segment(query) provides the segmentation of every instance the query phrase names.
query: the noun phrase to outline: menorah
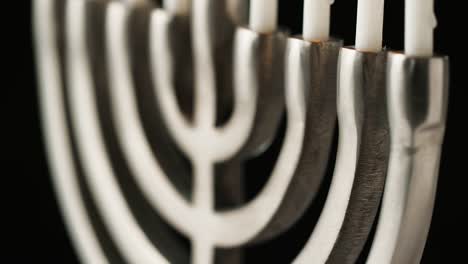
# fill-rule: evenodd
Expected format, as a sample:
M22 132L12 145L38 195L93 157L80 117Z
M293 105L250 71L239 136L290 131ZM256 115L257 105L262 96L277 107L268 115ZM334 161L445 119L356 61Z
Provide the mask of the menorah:
M82 261L86 263L167 263L172 262L215 263L242 263L240 253L215 257L215 248L235 248L270 240L291 228L313 201L321 185L329 160L337 115L340 130L339 143L333 178L323 210L307 243L294 263L355 263L367 242L381 206L376 233L367 263L414 263L420 260L429 228L435 193L441 145L444 133L448 85L448 59L440 56L420 57L385 51L370 52L343 46L341 40L312 41L280 31L261 33L240 25L246 24L246 4L242 1L197 0L177 12L169 12L148 1L123 2L100 0L35 0L34 16L43 123L56 190L71 236ZM267 183L253 200L244 201L242 168L246 161L265 152L276 136L284 113L286 117L286 129L280 152ZM173 228L192 241L192 254L171 234ZM217 209L218 198L230 206ZM215 192L215 185L221 189L220 198Z

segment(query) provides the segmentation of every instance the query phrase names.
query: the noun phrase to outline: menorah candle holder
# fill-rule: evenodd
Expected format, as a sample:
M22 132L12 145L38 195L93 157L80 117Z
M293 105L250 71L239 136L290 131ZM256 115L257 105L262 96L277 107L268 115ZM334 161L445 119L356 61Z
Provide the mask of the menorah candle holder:
M391 148L388 172L380 217L371 251L369 256L368 263L420 263L430 225L436 192L441 151L445 129L448 100L449 74L449 63L448 58L443 56L425 57L415 57L396 52L390 52L388 56L387 77L387 91L389 118L391 135Z
M448 61L445 57L416 58L393 52L362 52L350 47L342 48L342 40L314 42L290 36L283 31L262 34L239 25L246 24L245 3L238 1L196 0L189 14L171 14L145 1L137 1L131 4L114 1L56 0L35 0L34 15L43 124L56 191L72 238L82 261L86 263L112 263L122 261L132 263L241 263L242 247L276 238L294 224L314 200L326 171L334 133L337 113L340 128L339 147L335 170L325 206L308 242L296 258L294 263L355 263L373 227L383 192L384 197L380 219L368 263L407 263L419 260L427 234L433 206L441 144L444 132L448 88ZM284 113L287 120L283 142L269 179L253 200L244 201L242 169L246 161L264 153L275 138ZM174 236L175 230L192 241L192 252ZM215 249L231 249L232 255L215 255ZM214 169L220 163L224 164L220 170Z

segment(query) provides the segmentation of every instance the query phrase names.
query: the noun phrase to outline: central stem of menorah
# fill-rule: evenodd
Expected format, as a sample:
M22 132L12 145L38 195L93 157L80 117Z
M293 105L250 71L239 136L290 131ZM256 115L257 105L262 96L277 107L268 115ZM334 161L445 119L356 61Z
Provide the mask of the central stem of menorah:
M214 134L216 118L215 74L214 72L212 52L212 44L210 40L209 23L209 0L203 0L194 3L192 30L195 32L193 40L194 57L195 93L195 120L194 129L197 136L193 139L200 143L194 150L194 155L200 155L194 160L195 174L195 178L194 203L200 210L209 212L213 210L214 206L213 174L214 158L210 153L210 147L202 145L205 142L210 142L210 136Z
M229 26L225 21L213 21L223 16L212 15L213 13L226 12L224 4L211 0L199 0L192 3L192 32L194 75L194 118L193 123L189 123L181 113L174 95L173 78L177 78L169 69L158 75L156 84L158 97L167 126L174 136L176 142L187 156L191 159L194 169L194 185L192 206L196 215L192 221L196 221L195 228L192 232L193 250L192 258L194 263L214 263L215 234L204 227L214 214L214 165L218 162L228 159L237 153L247 139L251 129L255 113L256 92L240 86L235 88L234 95L236 101L231 119L222 127L217 127L216 120L217 115L216 98L217 86L219 85L216 73L215 52L219 45L215 28L220 27L217 23L224 23ZM161 70L168 65L172 65L173 58L167 55L171 49L170 41L159 38L154 46L158 60L164 60L157 69ZM164 36L169 36L168 28L164 26L168 18L161 14L160 20L155 18L155 35ZM233 56L230 51L226 51L226 56ZM226 30L225 34L232 31ZM162 79L161 75L167 77Z

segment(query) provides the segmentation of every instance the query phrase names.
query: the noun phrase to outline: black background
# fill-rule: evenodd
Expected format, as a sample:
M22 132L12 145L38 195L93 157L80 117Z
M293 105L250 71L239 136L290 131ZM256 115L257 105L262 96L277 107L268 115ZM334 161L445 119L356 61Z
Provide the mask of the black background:
M2 168L1 178L2 208L1 212L2 230L0 236L4 243L0 250L0 263L76 263L77 259L70 243L55 200L45 156L40 125L35 78L29 1L2 1L2 42L8 46L2 50L2 61L5 65L2 70L2 122L1 131L6 133L2 138ZM466 138L465 125L467 120L465 83L462 78L466 65L464 41L468 24L461 14L461 1L450 1L436 0L436 11L439 23L435 33L435 45L437 53L449 55L451 60L451 75L450 102L447 133L445 140L438 191L433 220L422 263L461 263L465 262L467 220L466 216L468 187L466 179L468 175L465 165L468 161L465 148ZM332 10L332 34L343 38L347 44L352 44L354 40L356 15L356 0L336 0ZM386 0L384 42L387 47L399 50L403 48L403 0ZM300 31L302 20L302 0L282 0L280 4L280 23L296 32Z

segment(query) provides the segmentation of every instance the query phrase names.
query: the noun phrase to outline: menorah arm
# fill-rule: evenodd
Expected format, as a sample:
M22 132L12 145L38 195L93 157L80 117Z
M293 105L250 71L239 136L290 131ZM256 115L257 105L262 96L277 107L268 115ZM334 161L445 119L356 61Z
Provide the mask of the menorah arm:
M72 241L76 248L80 260L85 263L107 264L108 262L96 236L94 235L90 217L81 201L83 198L80 193L71 147L70 134L67 127L63 89L63 73L60 69L59 48L58 40L59 32L56 21L58 6L63 4L63 0L34 0L33 5L33 16L36 47L36 53L38 64L38 81L40 89L40 103L44 134L54 185L62 211Z
M234 111L229 122L221 128L217 128L211 140L213 141L214 152L213 156L219 161L223 161L235 155L247 141L253 127L257 108L257 101L258 87L256 87L257 79L257 66L255 62L256 54L256 49L252 46L255 42L256 35L245 29L238 29L235 36L234 53Z
M429 230L436 192L441 151L445 127L448 98L448 59L442 56L426 57L417 58L398 53L390 53L387 71L388 77L388 105L390 121L391 145L389 168L378 226L367 263L420 263Z
M306 102L306 126L299 161L280 205L260 234L258 234L253 242L258 242L268 240L288 230L304 213L310 206L319 191L329 163L331 148L335 131L336 117L336 90L337 63L339 51L342 45L342 41L338 39L332 39L321 42L312 42L304 40L299 37L292 37L288 39L286 51L286 85L284 89L288 90L293 86L298 86L303 91Z
M162 215L169 221L173 223L185 234L190 234L187 227L185 219L193 214L191 205L178 192L162 169L159 163L155 158L149 146L141 121L138 117L138 112L136 102L135 88L131 80L131 74L128 57L124 56L113 57L109 74L113 87L111 95L113 114L115 120L117 135L124 151L123 151L138 184L154 207L159 209ZM129 52L123 44L114 40L118 36L124 40L126 35L125 27L119 27L109 24L108 43L109 53L126 55ZM115 15L117 21L124 19L124 14L119 14Z
M229 229L228 225L238 225L240 229L234 237L224 233L217 236L223 237L225 241L218 241L224 246L232 246L239 242L246 243L267 239L280 233L290 226L303 212L312 200L321 182L322 175L328 160L328 152L336 116L335 103L335 89L336 63L338 51L341 46L341 40L331 40L325 43L311 43L295 38L288 39L285 68L286 75L284 88L286 95L287 128L283 146L270 178L258 196L247 204L230 212L220 213L220 218L228 223L222 229ZM314 154L317 150L324 152L324 156L318 156ZM306 168L300 162L307 164Z
M173 34L170 30L175 28L170 26L173 21L173 16L161 9L156 9L151 16L150 35L150 42L151 46L150 53L154 77L156 98L161 110L162 115L169 130L184 153L190 156L196 147L197 141L194 140L195 136L194 128L190 125L178 106L177 100L174 91L174 73L173 69L174 65L174 59L172 55L172 50L170 41Z
M267 224L275 210L282 200L281 194L277 193L277 188L286 189L288 178L283 175L292 175L295 168L293 158L299 156L304 130L304 107L302 91L298 91L289 101L290 122L289 123L288 134L280 161L276 166L275 172L269 185L262 193L261 197L249 206L231 213L217 213L206 219L200 218L196 211L184 200L179 195L162 172L157 162L151 154L145 141L141 127L137 120L135 107L127 107L135 98L134 94L128 92L132 90L128 88L119 88L120 81L116 81L115 97L116 101L114 109L114 114L121 124L120 134L124 136L134 135L134 137L121 139L126 149L125 154L140 186L151 203L160 211L163 216L180 230L187 235L194 234L197 229L196 224L204 222L209 233L213 233L214 238L217 245L228 245L237 246L249 241ZM246 91L247 87L237 87L239 95L242 91L244 99L254 101L256 97L244 98L252 92ZM188 222L184 219L193 219ZM265 213L264 208L269 208ZM121 74L117 76L125 76Z
M215 232L215 238L219 246L226 247L235 246L247 243L254 239L267 225L271 220L274 214L279 207L297 166L302 148L305 129L305 97L300 85L288 85L286 92L286 107L288 122L283 146L281 150L280 155L269 180L259 195L246 205L231 211L216 213L216 225L211 232Z
M103 25L93 24L93 20L87 17L87 6L94 2L69 0L67 4L66 21L68 33L66 47L66 53L68 57L67 72L67 84L70 89L69 97L71 108L72 124L76 131L78 154L83 164L83 168L95 203L102 213L103 219L115 243L127 261L134 263L167 263L166 259L155 249L139 226L126 203L115 177L113 169L105 148L103 137L99 124L98 115L96 107L96 100L93 90L95 86L93 75L90 71L92 67L87 47L87 30L92 30ZM108 31L112 43L124 45L125 41L115 28L123 28L123 18L126 11L120 3L110 3L109 8L109 14L107 22L107 26L115 29ZM117 55L111 50L109 54L111 58L118 60L122 58L112 56Z

